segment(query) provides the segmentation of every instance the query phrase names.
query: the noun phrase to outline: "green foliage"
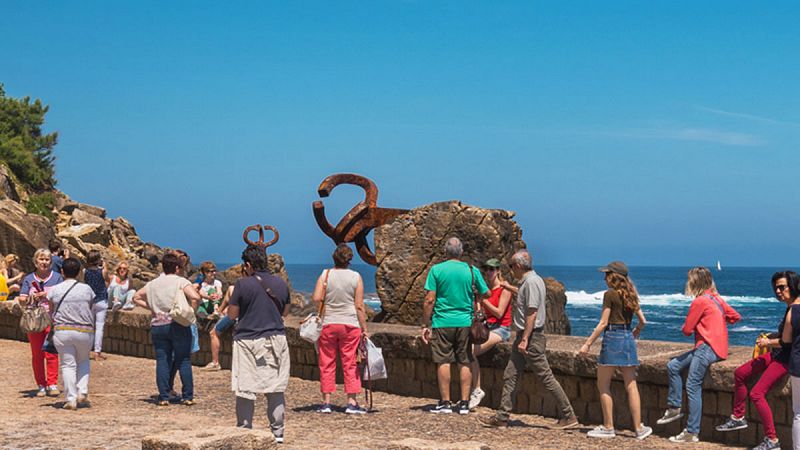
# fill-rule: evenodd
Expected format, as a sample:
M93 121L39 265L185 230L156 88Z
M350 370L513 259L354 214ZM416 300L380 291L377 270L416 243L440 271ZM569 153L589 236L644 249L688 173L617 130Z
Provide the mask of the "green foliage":
M49 108L41 103L38 99L32 102L29 97L18 99L6 97L2 84L0 84L0 160L6 163L11 170L25 187L37 191L45 191L53 188L56 182L53 149L57 142L57 133L43 134L41 128L44 122L44 118Z
M55 204L55 197L52 192L44 192L39 194L32 194L29 199L26 206L28 212L44 216L52 222L56 221L53 211Z

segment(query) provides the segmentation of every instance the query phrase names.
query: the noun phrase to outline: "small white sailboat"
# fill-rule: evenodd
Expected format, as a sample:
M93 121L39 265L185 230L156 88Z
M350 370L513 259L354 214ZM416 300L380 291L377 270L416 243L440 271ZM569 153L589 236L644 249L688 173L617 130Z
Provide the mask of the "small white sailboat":
M721 271L722 270L720 261L718 259L716 266L718 271Z

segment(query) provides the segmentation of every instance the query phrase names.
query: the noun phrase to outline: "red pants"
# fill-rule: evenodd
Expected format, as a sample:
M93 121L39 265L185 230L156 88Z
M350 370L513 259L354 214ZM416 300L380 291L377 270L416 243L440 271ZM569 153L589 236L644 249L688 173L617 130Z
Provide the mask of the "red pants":
M320 370L321 393L333 393L336 389L336 355L339 351L342 363L345 393L350 394L358 394L361 390L361 384L356 362L356 354L361 335L360 328L348 325L338 324L330 324L324 326L318 341L319 353L318 362Z
M775 427L771 410L765 397L768 392L788 371L786 367L779 362L773 361L771 352L763 355L742 365L735 370L735 383L733 416L740 418L745 416L748 391L746 383L751 378L762 374L760 378L752 388L750 392L750 398L754 404L762 422L766 436L772 439L777 439Z
M41 350L49 331L49 327L45 330L38 333L26 333L31 347L32 359L32 366L36 383L40 386L49 386L58 384L58 378L59 362L57 354L46 353Z

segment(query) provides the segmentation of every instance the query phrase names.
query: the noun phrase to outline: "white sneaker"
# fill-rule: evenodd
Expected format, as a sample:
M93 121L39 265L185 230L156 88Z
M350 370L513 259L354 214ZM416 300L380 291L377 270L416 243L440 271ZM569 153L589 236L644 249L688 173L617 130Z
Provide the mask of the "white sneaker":
M699 442L698 434L690 433L685 429L679 434L669 438L670 441L676 443L695 443Z
M284 437L282 436L275 436L275 442L279 444L283 444L284 442Z
M616 437L614 429L605 428L604 426L600 425L587 433L587 437L598 438L612 438Z
M637 431L636 429L636 439L641 440L643 440L652 434L653 431L651 427L646 426L642 423L641 426Z
M670 423L680 419L684 416L680 408L668 408L665 413L661 418L657 420L657 424L661 425Z
M43 386L39 386L38 390L36 394L36 397L42 397L46 396L46 388Z
M481 401L485 396L485 392L479 387L472 391L469 401L469 409L473 409L480 405Z

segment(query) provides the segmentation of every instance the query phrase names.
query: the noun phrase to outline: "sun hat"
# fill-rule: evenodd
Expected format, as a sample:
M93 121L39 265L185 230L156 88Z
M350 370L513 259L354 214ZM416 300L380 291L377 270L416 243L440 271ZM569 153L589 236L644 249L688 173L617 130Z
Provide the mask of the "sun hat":
M611 272L616 273L623 276L628 276L628 268L624 262L618 261L613 261L607 265L599 268L598 270L606 273Z

